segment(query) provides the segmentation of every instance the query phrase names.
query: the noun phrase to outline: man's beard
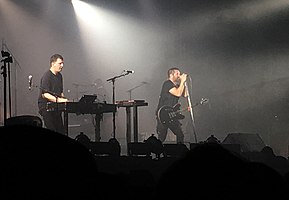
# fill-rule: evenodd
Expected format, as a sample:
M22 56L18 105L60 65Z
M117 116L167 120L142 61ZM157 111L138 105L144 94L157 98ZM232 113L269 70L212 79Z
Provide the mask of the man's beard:
M175 82L176 87L179 87L181 80L180 78L177 78Z

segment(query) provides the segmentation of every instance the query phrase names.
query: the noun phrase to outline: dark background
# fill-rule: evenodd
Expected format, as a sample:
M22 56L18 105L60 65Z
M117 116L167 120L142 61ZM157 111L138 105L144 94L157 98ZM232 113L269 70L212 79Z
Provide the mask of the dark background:
M155 133L155 110L162 82L166 79L167 69L177 65L182 71L190 75L189 84L191 93L190 98L194 105L204 97L209 99L208 103L194 108L194 118L198 141L203 141L213 134L221 141L230 133L258 133L265 143L273 148L276 154L288 156L289 114L288 98L289 74L288 64L289 58L289 2L284 0L257 0L253 1L219 0L146 0L125 0L121 1L97 0L86 1L87 5L73 6L70 0L0 0L0 34L2 42L2 50L7 50L13 55L14 61L11 66L12 116L25 114L38 115L37 102L39 81L42 75L49 67L49 59L52 54L59 53L64 56L65 65L63 70L65 93L69 98L76 101L84 94L97 94L100 101L112 102L112 84L106 80L122 73L123 70L135 70L133 74L116 79L116 100L129 99L129 90L133 89L131 95L133 99L145 99L150 105L139 108L139 139L143 140ZM83 130L93 140L93 116L78 116L72 115L70 121L71 138ZM117 126L116 137L122 144L125 140L125 109L119 109L116 121ZM102 122L102 140L110 139L112 132L112 114L106 113ZM186 113L186 118L183 122L186 133L186 142L195 142L192 132L190 113ZM3 124L3 76L1 76L1 121ZM33 74L33 90L28 89L28 77ZM173 141L175 137L168 135L168 141ZM184 98L183 107L187 103ZM83 6L85 11L80 13Z

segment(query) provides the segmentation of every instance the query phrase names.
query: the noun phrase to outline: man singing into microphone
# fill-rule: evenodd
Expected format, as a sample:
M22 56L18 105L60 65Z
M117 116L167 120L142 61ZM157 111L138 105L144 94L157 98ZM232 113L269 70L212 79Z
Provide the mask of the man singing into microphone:
M164 81L162 87L156 112L157 120L157 125L156 130L158 135L158 139L162 142L164 142L167 136L168 128L176 135L177 143L180 144L184 143L184 134L179 120L185 117L178 112L178 102L180 97L187 97L187 91L185 87L185 82L187 78L187 74L181 74L180 70L176 67L168 69L168 80Z
M62 113L61 111L47 111L46 106L48 102L54 102L59 103L64 102L68 102L68 99L64 97L63 90L63 78L61 72L63 68L64 63L62 55L57 54L53 54L50 59L50 69L45 72L41 79L40 88L40 93L38 99L39 114L43 117L44 124L47 128L65 135L65 129L63 124Z

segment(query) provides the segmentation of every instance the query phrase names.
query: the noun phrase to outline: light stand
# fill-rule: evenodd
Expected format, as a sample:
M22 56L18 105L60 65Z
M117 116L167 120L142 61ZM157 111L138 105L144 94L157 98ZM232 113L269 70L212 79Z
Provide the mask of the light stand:
M1 68L3 71L0 73L3 75L4 79L4 91L3 89L4 95L4 126L6 125L7 115L7 68L8 68L9 88L9 108L10 108L9 112L11 116L11 96L10 91L11 93L10 86L10 63L13 63L12 57L11 57L10 53L2 50L1 53L1 54L4 59L3 59L0 61L5 63L4 64Z

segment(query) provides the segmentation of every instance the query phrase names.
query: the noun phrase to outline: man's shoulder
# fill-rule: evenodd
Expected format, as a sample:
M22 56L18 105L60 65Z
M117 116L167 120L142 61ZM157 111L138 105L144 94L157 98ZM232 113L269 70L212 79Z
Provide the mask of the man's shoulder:
M52 74L53 73L49 70L46 70L43 75L44 76L48 76Z
M174 85L172 81L168 79L169 80L165 80L163 83L163 85Z
M164 80L163 87L170 88L174 87L174 83L172 81L168 80L166 80L165 82Z

